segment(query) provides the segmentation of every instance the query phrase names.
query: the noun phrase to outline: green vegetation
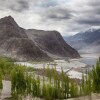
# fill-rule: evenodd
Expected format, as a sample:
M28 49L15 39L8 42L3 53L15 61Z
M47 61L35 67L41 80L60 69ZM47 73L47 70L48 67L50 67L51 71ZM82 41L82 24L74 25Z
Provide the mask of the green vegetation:
M93 69L90 71L86 71L87 74L82 76L82 80L81 89L81 94L85 96L85 95L89 95L91 98L91 94L94 93L100 93L100 57L97 62L95 68L93 65Z
M63 99L77 96L79 95L74 92L76 91L76 86L73 91L72 87L77 84L70 85L73 83L65 74L63 70L62 71L61 73L57 73L56 68L56 66L55 66L51 69L49 69L49 65L47 69L44 66L44 72L47 76L46 78L44 75L42 81L41 78L39 75L36 77L35 78L34 69L32 68L23 66L14 64L14 63L10 58L10 60L7 58L1 58L0 61L0 72L1 70L0 77L0 88L2 91L2 79L6 79L6 76L8 76L8 78L11 82L12 86L11 87L12 93L12 97L17 100L21 100L28 97L33 98L37 97L44 98L46 100ZM76 94L74 95L73 95L74 93Z
M3 87L2 86L2 80L5 79L6 76L8 76L8 79L11 80L11 84L12 84L11 88L12 92L12 96L11 100L22 100L27 97L31 99L37 97L42 98L45 100L54 100L56 99L61 100L69 98L72 98L80 96L84 96L89 95L91 98L91 94L94 93L100 93L100 57L99 60L97 62L96 67L92 67L94 68L90 71L86 71L86 74L83 74L82 77L82 81L77 83L73 80L69 79L67 75L64 73L63 68L60 74L56 70L56 64L51 70L48 65L48 67L47 70L44 66L44 73L42 77L38 75L36 76L34 73L34 69L29 67L28 68L24 66L14 64L14 62L6 58L0 58L0 91L1 91Z

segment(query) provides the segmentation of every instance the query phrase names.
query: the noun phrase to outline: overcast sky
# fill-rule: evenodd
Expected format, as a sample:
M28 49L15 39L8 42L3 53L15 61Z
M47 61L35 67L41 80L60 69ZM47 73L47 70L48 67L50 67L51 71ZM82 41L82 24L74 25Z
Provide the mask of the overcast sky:
M100 23L100 0L0 0L0 18L4 17L5 16L11 15L17 22L20 26L27 29L30 28L46 30L56 30L60 32L63 36L71 35L76 33L87 29L91 27L99 27Z

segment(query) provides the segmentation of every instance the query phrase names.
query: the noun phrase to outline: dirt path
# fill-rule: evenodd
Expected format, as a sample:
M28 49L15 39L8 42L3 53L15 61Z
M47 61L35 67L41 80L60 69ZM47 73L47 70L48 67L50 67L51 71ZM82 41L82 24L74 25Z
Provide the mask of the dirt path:
M77 98L67 99L68 100L100 100L100 94L92 94L91 98L90 96L86 96Z
M12 82L8 81L3 80L3 89L1 95L1 100L8 97L11 97L11 83Z

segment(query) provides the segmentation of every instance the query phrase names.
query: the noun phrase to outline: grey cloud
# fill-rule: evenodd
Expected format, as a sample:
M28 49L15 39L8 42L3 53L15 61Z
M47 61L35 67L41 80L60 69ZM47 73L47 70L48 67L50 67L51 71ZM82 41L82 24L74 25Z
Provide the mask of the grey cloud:
M47 19L56 20L54 21L66 20L71 19L72 15L69 9L66 8L56 7L56 6L49 9L45 12L44 18Z
M34 29L34 27L42 29L47 29L52 30L57 29L58 31L61 30L60 32L65 33L63 34L70 32L74 33L76 31L84 30L84 29L88 27L88 28L92 26L99 26L100 24L100 0L0 0L0 5L1 3L0 10L0 11L4 9L5 9L6 12L8 11L6 9L11 10L11 12L16 16L14 16L15 18L18 17L17 20L24 26L28 28L33 27ZM27 24L25 24L24 20L25 15L27 17L25 20ZM22 17L23 21L19 19L21 19ZM21 13L16 13L16 12L20 12ZM27 13L26 15L24 14ZM25 11L27 12L24 12Z
M87 4L93 6L100 6L100 0L88 0Z
M28 9L30 6L30 2L28 2L32 0L1 0L0 2L1 6L0 4L0 9L6 10L7 9L14 11L21 12L25 10L29 10Z
M13 4L9 5L9 9L14 11L21 12L28 9L29 7L29 3L27 1L23 0L18 0L12 5Z
M100 25L100 20L98 19L93 20L95 19L91 20L93 19L87 19L85 20L83 19L81 20L76 21L80 24L87 24L93 26L95 26Z
M84 25L88 26L86 25L93 26L99 26L100 24L100 0L92 0L94 1L90 0L87 0L87 3L84 5L82 6L86 6L80 10L81 9L77 10L77 12L73 10L73 13L75 13L77 17L76 16L73 20L72 18L74 24L75 23L76 23L80 25Z
M34 3L34 6L42 7L45 8L52 7L57 5L57 1L55 0L38 0L38 1Z
M90 11L93 12L95 14L99 14L100 16L100 0L91 1L89 0L88 4L87 2L87 6L88 6L93 9Z

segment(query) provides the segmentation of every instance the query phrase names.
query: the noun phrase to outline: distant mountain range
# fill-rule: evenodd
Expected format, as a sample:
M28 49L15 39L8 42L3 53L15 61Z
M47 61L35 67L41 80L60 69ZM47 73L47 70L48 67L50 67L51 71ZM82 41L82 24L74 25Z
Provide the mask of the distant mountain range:
M90 53L100 53L100 29L96 29L92 28L93 29L89 29L83 32L81 32L75 35L65 38L66 42L70 44L73 48L77 49L78 51L82 53L82 52L85 53L83 52Z
M75 58L80 57L79 53L73 48L66 43L59 32L55 31L46 31L33 29L29 29L27 30L20 27L18 25L15 21L11 16L8 16L1 19L0 20L0 55L5 56L13 57L14 58L21 61L32 60L39 60L37 61L44 60L52 60L52 55L58 56L61 57L68 57Z

